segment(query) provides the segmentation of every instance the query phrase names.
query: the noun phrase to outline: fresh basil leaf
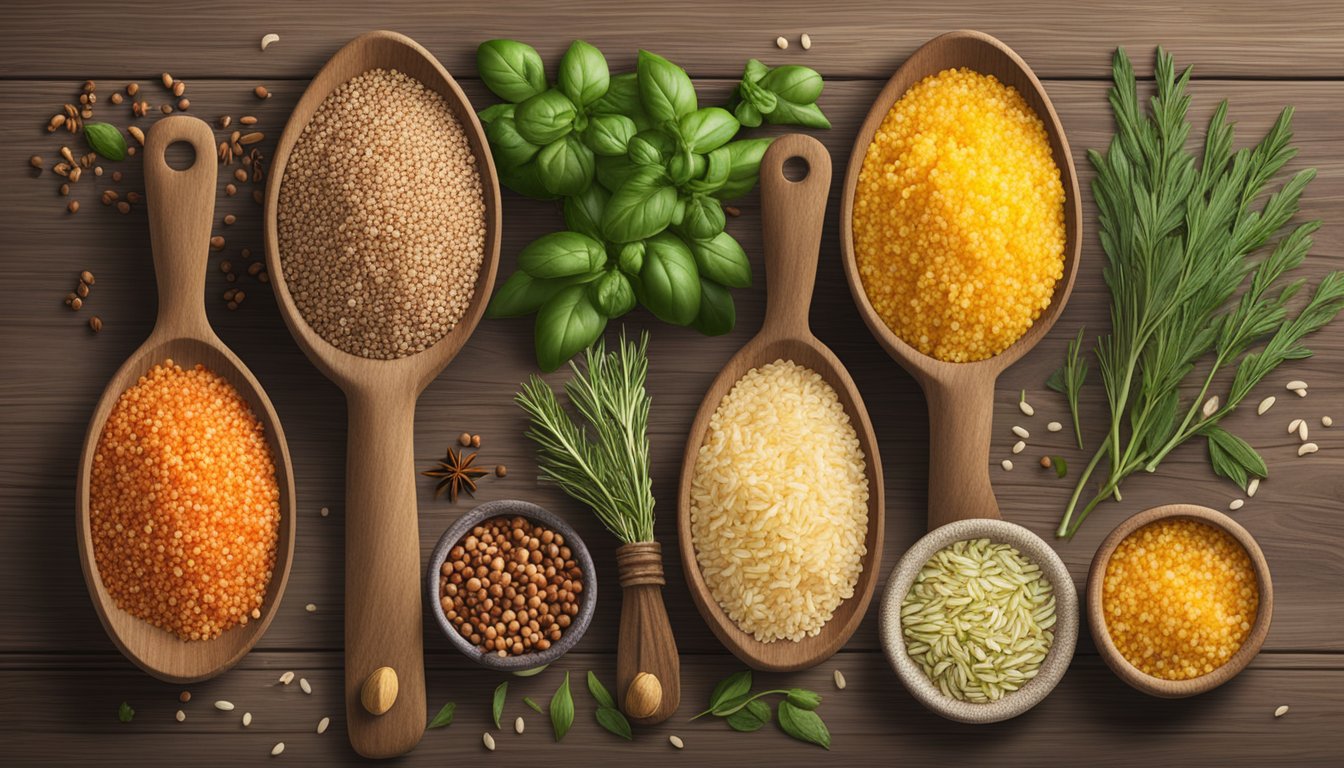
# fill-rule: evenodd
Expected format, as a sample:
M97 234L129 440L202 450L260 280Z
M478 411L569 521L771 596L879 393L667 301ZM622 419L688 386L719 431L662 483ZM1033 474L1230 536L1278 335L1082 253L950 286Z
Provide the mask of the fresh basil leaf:
M494 690L492 705L492 717L496 729L501 728L501 719L506 701L508 682L504 681Z
M451 724L455 711L455 702L450 702L445 704L428 724L425 729L435 729L445 727Z
M736 118L742 126L750 128L759 127L763 121L763 116L755 106L749 101L743 101L736 106L734 113Z
M618 190L623 184L644 166L637 165L627 157L612 157L596 156L595 161L595 176L599 184L610 191Z
M721 205L717 199L701 194L695 194L686 199L686 209L678 230L692 241L710 239L723 232L726 224L726 218Z
M823 698L815 692L809 690L798 688L790 688L786 696L786 700L795 707L806 710L813 710L820 706Z
M769 67L759 60L754 58L749 58L744 68L743 80L749 82L754 83L760 80L770 71Z
M591 114L616 114L625 116L631 119L642 129L647 128L650 122L644 111L640 99L637 73L626 73L610 77L608 89L604 95L588 105Z
M637 276L642 268L646 248L642 240L621 245L618 260L618 266L621 271L630 276Z
M735 325L735 304L728 289L719 284L701 277L700 281L701 293L700 306L695 319L691 324L694 329L707 336L716 336L725 334L731 331Z
M570 133L577 113L575 105L560 90L550 89L529 98L517 105L515 112L515 120L518 131L529 142L540 145L546 145Z
M604 95L608 90L610 79L609 68L604 56L599 49L581 40L575 40L561 59L557 75L557 86L576 105L589 105Z
M127 144L119 129L110 124L101 122L86 122L84 126L84 137L89 147L101 157L110 161L123 161L127 154Z
M774 92L770 91L751 81L743 81L739 87L739 91L745 101L750 103L760 114L767 114L775 109L779 98Z
M727 182L713 194L720 199L734 199L747 194L755 187L759 177L759 168L761 160L773 139L766 138L733 141L724 146L731 152L731 165Z
M739 123L728 111L718 107L701 108L683 116L678 121L678 131L684 142L692 152L704 154L722 146L732 139L739 129Z
M541 147L526 140L518 133L515 120L511 115L500 115L486 125L486 133L491 147L492 155L500 168L516 168L529 161L540 152ZM515 105L509 104L510 109Z
M521 102L545 91L547 87L542 59L534 48L518 41L497 39L484 42L478 47L476 58L478 72L487 87L499 97L509 102Z
M574 717L574 706L570 689L569 672L566 672L564 681L551 699L549 708L555 740L561 741L573 723ZM581 349L587 347L600 333L600 329L590 341L584 344L566 357L566 359Z
M595 239L581 233L572 231L557 231L543 236L524 247L518 257L518 268L535 278L550 279L568 277L601 270L606 261L606 250L604 245Z
M1207 436L1210 461L1215 473L1231 480L1243 489L1248 485L1250 476L1267 477L1267 468L1262 458L1250 445L1237 436L1218 426L1212 426L1201 431Z
M547 145L537 154L537 162L543 184L550 193L563 196L579 194L591 184L595 173L594 154L576 135L570 134Z
M1055 472L1058 478L1063 479L1067 474L1068 470L1065 458L1061 456L1051 456L1051 465Z
M820 95L824 84L821 75L808 67L796 65L784 65L772 69L757 82L761 87L773 93L779 98L798 105L813 104Z
M689 248L679 237L667 232L661 232L647 240L645 257L638 284L640 301L659 319L675 325L689 325L697 317L701 301L701 286L694 259Z
M636 72L642 105L645 111L656 123L671 121L696 110L697 102L695 90L691 79L683 69L664 58L648 51L639 50Z
M478 114L478 118L483 124L487 126L493 121L503 117L512 118L516 105L508 102L502 102L493 105L482 110Z
M829 129L832 125L815 103L802 105L791 102L780 97L774 110L765 115L766 122L775 125L793 125L816 129Z
M635 307L636 299L628 277L618 270L609 270L590 285L590 298L599 311L609 320L620 317Z
M781 728L786 734L797 740L818 745L829 750L831 741L829 732L821 718L816 712L800 708L786 700L781 702L778 707L778 721Z
M699 271L702 276L721 285L732 288L743 288L751 286L751 266L743 247L727 232L722 232L707 240L693 241L690 245Z
M590 184L588 188L576 195L565 198L563 204L564 221L569 230L581 233L598 241L605 239L601 230L602 216L611 194L598 184Z
M527 197L540 200L547 200L554 199L555 195L549 192L542 183L541 176L535 159L514 167L501 165L497 166L501 182L508 188Z
M744 732L753 732L758 730L771 720L771 711L769 706L765 701L758 699L750 702L739 711L724 718L727 725L735 731Z
M484 313L487 318L502 318L523 316L535 312L561 289L567 285L567 281L538 279L520 270L511 275L495 292Z
M667 164L668 174L674 183L679 185L703 174L707 168L707 161L704 155L692 154L687 151L684 151L671 157Z
M631 725L624 715L616 707L602 706L597 709L595 714L598 723L606 730L627 740L633 740Z
M607 239L615 243L623 243L646 239L664 230L671 222L673 210L677 202L677 192L660 169L644 167L639 170L622 184L613 194L604 213L602 228Z
M744 695L750 692L752 680L752 671L748 669L733 674L718 683L712 692L709 702L711 710L718 704L728 699Z
M593 115L583 136L585 144L596 154L602 156L621 156L627 153L630 141L636 135L637 131L634 121L624 115Z
M661 167L665 162L665 158L662 152L651 142L641 136L635 136L629 141L627 154L631 162L641 166L656 166Z
M710 713L719 717L728 717L744 709L751 701L756 700L751 693L745 693L740 695L724 699L710 709Z
M128 702L124 701L119 705L118 712L118 720L122 723L127 723L131 722L135 714L135 710L130 706Z
M597 677L594 672L590 671L587 674L587 685L590 693L598 703L599 707L612 708L616 708L617 705L613 697Z
M700 177L691 179L684 185L686 189L693 192L712 193L723 187L727 182L731 170L732 158L731 151L725 146L714 150L706 155L706 169Z

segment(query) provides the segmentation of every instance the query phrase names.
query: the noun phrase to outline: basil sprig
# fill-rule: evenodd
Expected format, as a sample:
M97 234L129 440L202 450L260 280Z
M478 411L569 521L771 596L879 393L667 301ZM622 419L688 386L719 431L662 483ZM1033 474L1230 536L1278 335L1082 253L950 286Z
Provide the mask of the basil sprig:
M770 68L752 59L731 103L724 107L701 105L690 77L680 66L652 52L640 50L635 71L612 75L601 51L584 41L575 41L561 59L554 84L547 82L541 57L531 46L513 40L490 40L477 49L478 70L486 85L504 101L480 112L502 182L515 192L538 199L562 198L566 230L541 237L520 252L517 271L499 286L486 312L491 317L537 316L534 335L537 360L544 370L553 370L599 337L608 323L642 304L663 322L692 327L707 335L727 334L735 325L735 307L730 290L751 285L751 268L743 248L725 229L727 219L721 202L750 194L757 182L760 162L771 138L737 139L741 127L769 123L830 127L814 103L821 90L821 76L804 66Z
M764 697L781 694L785 698L779 702L777 710L779 728L792 738L830 749L830 734L824 722L816 712L823 698L813 691L799 688L779 689L751 693L752 673L745 669L719 682L711 695L708 709L696 715L694 720L709 714L722 718L730 728L740 732L750 732L758 730L771 721L771 709Z

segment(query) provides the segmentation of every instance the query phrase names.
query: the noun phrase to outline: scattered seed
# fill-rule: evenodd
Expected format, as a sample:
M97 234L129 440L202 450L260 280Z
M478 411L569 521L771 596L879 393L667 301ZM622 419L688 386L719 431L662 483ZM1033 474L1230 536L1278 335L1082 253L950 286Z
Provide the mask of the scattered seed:
M724 206L723 209L726 214L731 217L736 217L740 216L742 212L739 208L732 206Z
M1029 431L1024 428L1016 425L1012 427L1013 433L1017 436L1022 439L1028 439L1030 435Z
M1013 468L1013 462L1009 459L1004 459L1001 463L1002 468L1006 471L1011 471Z
M674 748L679 749L684 749L684 742L679 736L675 735L669 735L669 742Z
M143 147L145 140L145 136L142 130L137 126L128 126L128 131L137 142L139 144Z
M266 50L269 45L279 41L280 38L278 34L271 33L263 36L260 43L261 50Z
M271 750L271 756L277 756L284 752L285 746L284 742L278 742Z
M178 710L175 715L176 722L184 722L186 718L186 713L182 710Z
M1289 706L1285 705L1280 705L1274 712L1274 717L1278 718L1283 716L1289 712Z
M1297 433L1300 440L1304 442L1308 440L1308 435L1309 433L1307 421L1302 420L1298 428Z
M59 188L59 194L66 197L69 193L69 184L62 184Z
M1026 447L1026 442L1019 440L1013 446L1011 450L1012 454L1018 454L1022 452Z
M99 333L102 329L103 323L100 317L96 316L92 316L89 320L89 327L94 334Z
M128 214L131 209L131 204L126 201L122 201L117 203L117 208L120 213L124 214Z
M1260 484L1260 478L1254 477L1249 481L1247 488L1247 497L1254 497Z
M323 506L320 511L320 515L323 517L327 517L329 514L329 508Z
M1043 468L1048 469L1052 467L1053 463L1051 456L1045 455L1040 458L1039 464Z
M316 604L310 603L305 606L305 610L310 613L315 613L317 609Z
M1288 434L1292 434L1298 431L1299 427L1303 421L1303 420L1299 418L1291 421L1288 426Z
M76 295L80 298L86 298L89 294L89 288L87 284L82 282L77 285L76 291Z
M1300 445L1297 452L1299 457L1309 454L1316 453L1319 449L1318 444L1311 442L1307 442Z
M252 716L250 712L245 712L242 717L242 727L249 727L252 721Z
M179 702L185 703L189 702L191 698L191 694L189 690L183 690L179 695Z
M1019 404L1019 408L1023 414L1029 417L1034 416L1034 407L1024 400L1020 400Z
M782 36L778 36L776 40L776 44L779 49L787 49L789 44L786 38Z
M282 684L286 685L290 684L293 680L295 676L294 672L290 671L286 671L279 677L278 681Z
M240 168L235 170L233 175L236 180L240 182L245 182L248 178L248 174L244 170Z
M812 41L810 35L807 33L802 33L800 40L801 47L805 50L809 50L812 46Z
M1286 385L1286 389L1293 391L1301 389L1307 389L1308 387L1307 383L1302 380L1291 380Z
M472 437L470 433L464 432L458 438L458 442L460 446L466 447L470 446Z
M72 214L77 213L80 206L78 200L71 200L67 206L68 212Z
M172 87L172 92L175 97L181 97L184 95L186 88L186 83L183 81L175 81Z
M482 740L484 745L487 750L491 751L495 751L495 742L493 737L488 731L482 734Z
M173 111L173 107L169 104L163 104L160 108L161 113L165 115L170 115Z
M236 194L237 190L236 186L231 183L226 184L225 190L226 196L232 196Z
M139 86L138 83L130 83L125 87L126 95L133 97L137 95L139 90Z
M1306 397L1308 392L1306 388L1299 388L1294 390L1294 391L1299 397L1304 398Z
M1207 400L1202 407L1202 413L1205 418L1209 418L1218 410L1220 403L1219 397L1215 395Z
M833 673L834 684L837 689L842 690L846 687L846 680L842 672L837 668Z
M114 91L110 97L110 100L113 105L119 105L123 103L123 98L122 94Z
M43 168L43 158L38 155L34 155L30 157L30 165L34 168L40 170Z
M1052 421L1047 424L1047 431L1052 432L1058 432L1062 430L1062 424L1057 421Z
M261 132L251 132L241 136L238 140L242 145L249 145L257 143L264 139L264 134Z
M523 718L520 716L516 718L514 725L514 729L517 734L523 734L525 727L525 723Z
M316 734L323 734L327 729L330 723L330 717L323 717L318 723L316 729Z
M69 304L73 310L78 311L82 307L83 301L78 297L74 297L76 298L70 299Z
M479 448L481 444L481 438L478 434L476 435L472 435L470 443L472 447Z
M234 704L226 700L219 700L214 702L214 706L217 710L224 711L231 711L235 709Z
M271 95L269 91L263 86L258 85L254 89L254 95L259 99L268 99Z
M1233 500L1229 505L1229 509L1233 511L1239 510L1243 507L1245 503L1243 499L1238 498Z
M1268 396L1260 402L1257 408L1257 415L1262 415L1268 411L1276 402L1276 397L1272 396Z
M263 192L259 189L254 189L251 194L254 201L257 205L263 205L264 201Z
M215 250L220 250L224 248L225 244L225 239L221 236L216 235L211 237L209 243L211 248Z
M502 478L506 477L507 473L507 467L501 464L496 466L494 472L497 477Z
M174 81L172 77L169 73L165 72L161 76L161 80L165 88L172 88Z
M186 98L181 98L178 103L177 106L180 111L185 111L189 110L190 106L190 101Z
M1325 427L1330 428L1333 424L1333 420L1330 416L1326 415L1321 417L1321 424Z
M310 685L306 679L307 678L300 678L300 687L305 694L311 694L312 690Z

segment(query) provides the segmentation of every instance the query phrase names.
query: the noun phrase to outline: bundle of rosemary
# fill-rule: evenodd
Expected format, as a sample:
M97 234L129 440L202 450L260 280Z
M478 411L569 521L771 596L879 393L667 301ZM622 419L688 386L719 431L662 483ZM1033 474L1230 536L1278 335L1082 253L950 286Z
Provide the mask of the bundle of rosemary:
M1256 147L1232 152L1233 126L1227 122L1227 101L1221 103L1210 121L1200 162L1187 148L1190 69L1176 76L1172 58L1159 48L1155 68L1156 94L1146 115L1140 109L1133 69L1123 50L1115 52L1110 99L1118 130L1106 152L1088 152L1097 173L1092 188L1099 213L1101 243L1109 259L1103 274L1112 295L1111 332L1098 339L1095 352L1108 402L1109 431L1080 476L1056 535L1071 536L1099 503L1118 494L1121 483L1137 470L1153 471L1171 451L1193 437L1206 437L1213 471L1245 487L1251 478L1267 476L1265 462L1249 444L1218 425L1265 377L1283 362L1311 356L1302 339L1330 322L1344 306L1344 273L1327 274L1294 317L1287 306L1304 282L1286 277L1306 256L1319 221L1288 226L1315 169L1299 171L1261 201L1263 194L1297 151L1290 146L1292 109L1287 107ZM1077 426L1078 392L1087 376L1079 336L1048 385L1066 394ZM1089 501L1079 507L1091 478L1105 461L1109 473ZM1235 371L1224 397L1210 397L1216 376L1228 369ZM1198 394L1184 403L1180 391L1188 383ZM1267 256L1259 251L1274 240Z

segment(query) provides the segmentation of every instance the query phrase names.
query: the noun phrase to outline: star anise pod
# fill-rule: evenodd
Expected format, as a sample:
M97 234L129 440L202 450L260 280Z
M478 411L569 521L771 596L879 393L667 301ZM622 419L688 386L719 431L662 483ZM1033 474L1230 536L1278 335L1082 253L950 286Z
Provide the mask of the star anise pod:
M488 470L473 466L478 452L469 453L460 452L450 447L446 457L438 461L435 468L422 473L423 475L440 479L436 487L435 495L436 499L446 487L449 491L450 501L455 503L460 491L464 490L474 497L477 486L474 478L487 474Z

